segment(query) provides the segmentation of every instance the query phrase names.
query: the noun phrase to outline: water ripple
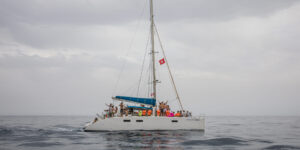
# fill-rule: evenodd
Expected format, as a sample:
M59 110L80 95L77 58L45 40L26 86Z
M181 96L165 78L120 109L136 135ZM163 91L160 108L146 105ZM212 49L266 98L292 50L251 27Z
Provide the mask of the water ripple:
M1 117L0 115L0 145L0 149L12 150L19 149L25 150L40 149L61 149L65 150L82 149L126 149L130 150L135 149L203 149L211 150L220 149L258 149L273 150L300 149L299 138L300 131L296 122L300 119L299 117L289 118L274 118L245 117L246 119L231 117L225 117L207 118L213 121L208 121L206 132L188 131L134 131L112 132L83 132L81 128L84 122L91 118L71 117ZM266 125L260 122L270 122ZM285 122L292 122L292 124L288 124ZM275 125L274 122L281 122ZM246 126L244 124L252 124Z
M300 147L288 145L274 145L264 148L266 150L295 150L295 149L299 150L300 148Z
M28 143L21 144L18 146L22 146L35 147L48 147L53 146L64 145L62 143L56 142L32 142Z
M216 146L233 145L247 145L246 141L232 138L213 138L215 139L199 140L193 140L185 141L180 144L184 145L203 145Z

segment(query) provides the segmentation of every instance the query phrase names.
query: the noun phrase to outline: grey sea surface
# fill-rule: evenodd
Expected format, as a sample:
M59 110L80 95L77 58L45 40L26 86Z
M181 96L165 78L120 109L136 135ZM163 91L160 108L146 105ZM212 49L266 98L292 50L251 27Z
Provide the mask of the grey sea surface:
M112 132L83 132L82 127L94 117L89 116L85 117L79 116L0 116L0 150L61 150L87 149L91 150L106 149L168 149L172 150L191 149L203 149L210 150L227 149L225 150L238 149L248 150L257 149L275 150L280 149L300 149L300 117L269 117L243 116L239 117L219 116L206 116L206 131L134 131Z

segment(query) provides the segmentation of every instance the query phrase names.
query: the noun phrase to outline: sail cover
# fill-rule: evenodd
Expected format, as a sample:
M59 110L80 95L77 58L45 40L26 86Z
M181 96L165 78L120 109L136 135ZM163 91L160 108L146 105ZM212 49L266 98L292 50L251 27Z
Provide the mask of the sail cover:
M116 96L114 99L127 101L130 102L138 103L148 105L155 106L156 104L156 100L153 98L140 98L136 97L120 96Z

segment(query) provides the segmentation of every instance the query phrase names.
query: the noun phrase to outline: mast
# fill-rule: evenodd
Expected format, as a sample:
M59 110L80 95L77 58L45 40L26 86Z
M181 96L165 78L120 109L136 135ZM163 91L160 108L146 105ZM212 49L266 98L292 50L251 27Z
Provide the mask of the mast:
M151 48L152 60L152 64L153 80L153 90L154 98L155 100L157 95L156 92L156 80L155 65L155 57L154 42L154 22L153 17L154 19L153 12L153 0L150 0L150 19L151 25L150 23L151 39Z
M156 85L157 79L156 81L155 64L155 58L154 41L154 23L153 6L153 0L150 0L150 19L151 25L150 23L151 39L151 45L152 63L153 81L153 87L154 99L158 98L157 97L156 89ZM170 70L170 68L164 52L160 39L158 33L157 33L160 44L164 57L165 58L169 73L171 78L172 84L174 88L176 95L176 99L178 99L181 108L183 111L183 107L177 90L172 74ZM155 30L156 32L158 31L156 30ZM154 111L153 112L154 114Z

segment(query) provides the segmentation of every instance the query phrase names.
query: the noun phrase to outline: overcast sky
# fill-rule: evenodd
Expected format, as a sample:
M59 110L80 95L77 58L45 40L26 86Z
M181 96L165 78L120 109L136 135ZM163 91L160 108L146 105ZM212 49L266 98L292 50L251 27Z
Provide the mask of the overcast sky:
M105 107L104 103L110 103L112 95L117 94L119 88L116 83L123 66L125 71L121 74L119 85L131 85L138 78L149 33L149 14L148 1L144 0L51 0L47 1L27 0L0 0L0 115L92 115L102 111ZM300 0L158 0L154 0L154 10L156 23L184 106L195 114L218 115L300 115Z

